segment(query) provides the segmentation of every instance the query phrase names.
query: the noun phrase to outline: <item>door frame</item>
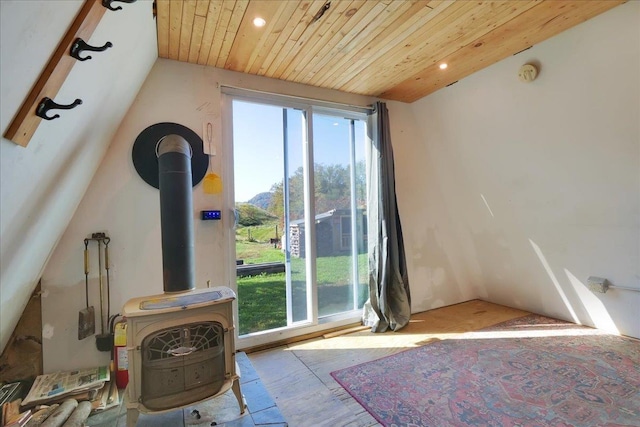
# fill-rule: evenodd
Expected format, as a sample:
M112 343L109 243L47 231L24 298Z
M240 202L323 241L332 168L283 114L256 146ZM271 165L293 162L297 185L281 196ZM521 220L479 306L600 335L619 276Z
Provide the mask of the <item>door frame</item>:
M222 145L230 149L223 150L224 170L224 183L223 192L225 211L229 213L223 216L222 224L228 237L226 248L228 252L226 257L229 270L229 287L238 293L236 280L235 231L236 227L233 144L233 100L238 100L301 110L306 116L305 137L303 150L305 162L313 166L313 141L312 122L314 113L337 116L349 119L362 120L366 123L366 114L372 110L366 107L361 107L262 92L225 86L221 86L221 101ZM311 304L312 314L311 320L307 322L299 322L290 326L239 336L239 327L235 327L235 341L237 350L263 345L325 330L354 324L361 321L362 313L360 309L340 313L335 315L318 318L317 287L312 285L307 293L307 302ZM311 235L305 241L307 257L306 268L307 283L316 283L316 268L315 227L309 225L315 222L314 196L311 192L305 191L305 223ZM308 166L305 170L305 182L314 178ZM238 305L236 300L233 305L235 324L238 318ZM310 182L309 188L314 188L314 183Z

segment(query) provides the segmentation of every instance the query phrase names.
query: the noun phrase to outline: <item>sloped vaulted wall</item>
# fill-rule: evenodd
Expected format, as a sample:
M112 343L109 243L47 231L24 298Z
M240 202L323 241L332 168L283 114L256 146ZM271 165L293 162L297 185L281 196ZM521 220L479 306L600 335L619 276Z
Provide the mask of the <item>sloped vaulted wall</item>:
M94 56L91 60L76 63L55 100L64 105L79 97L84 103L74 110L62 112L59 119L41 124L27 147L23 148L3 138L0 143L0 350L4 348L53 249L66 228L119 125L157 57L155 26L151 1L142 0L132 4L127 4L118 12L107 11L88 43L100 46L110 40L114 47ZM0 128L5 132L13 117L83 4L76 0L54 1L45 0L27 1L2 0L0 4L1 57L0 64L1 105Z

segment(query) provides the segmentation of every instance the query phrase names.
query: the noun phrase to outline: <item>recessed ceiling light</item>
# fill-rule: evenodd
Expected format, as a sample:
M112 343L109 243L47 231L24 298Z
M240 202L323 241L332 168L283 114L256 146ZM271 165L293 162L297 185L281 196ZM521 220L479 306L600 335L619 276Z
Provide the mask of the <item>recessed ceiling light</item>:
M449 65L445 63L441 63L439 66L440 69L443 70L447 68L448 66Z
M255 17L257 18L254 18L253 23L256 27L263 27L266 23L266 22L263 18L259 17Z

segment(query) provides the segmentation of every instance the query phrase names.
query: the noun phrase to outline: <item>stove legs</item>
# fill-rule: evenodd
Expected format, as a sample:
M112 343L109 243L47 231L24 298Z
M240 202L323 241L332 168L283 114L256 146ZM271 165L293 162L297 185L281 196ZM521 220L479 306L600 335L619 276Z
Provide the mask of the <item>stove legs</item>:
M137 423L139 415L140 414L138 410L134 408L128 408L127 411L126 426L129 427L135 427Z
M240 409L240 414L243 415L246 409L246 404L240 388L240 379L238 378L233 382L232 387L233 392L236 397L237 398Z

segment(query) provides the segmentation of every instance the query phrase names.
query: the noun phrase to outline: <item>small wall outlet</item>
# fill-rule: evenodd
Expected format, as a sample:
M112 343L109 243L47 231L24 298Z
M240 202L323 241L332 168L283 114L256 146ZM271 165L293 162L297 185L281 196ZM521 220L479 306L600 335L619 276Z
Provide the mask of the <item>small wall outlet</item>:
M591 275L588 279L588 287L592 292L601 293L606 293L609 287L607 280L603 278L592 276Z

